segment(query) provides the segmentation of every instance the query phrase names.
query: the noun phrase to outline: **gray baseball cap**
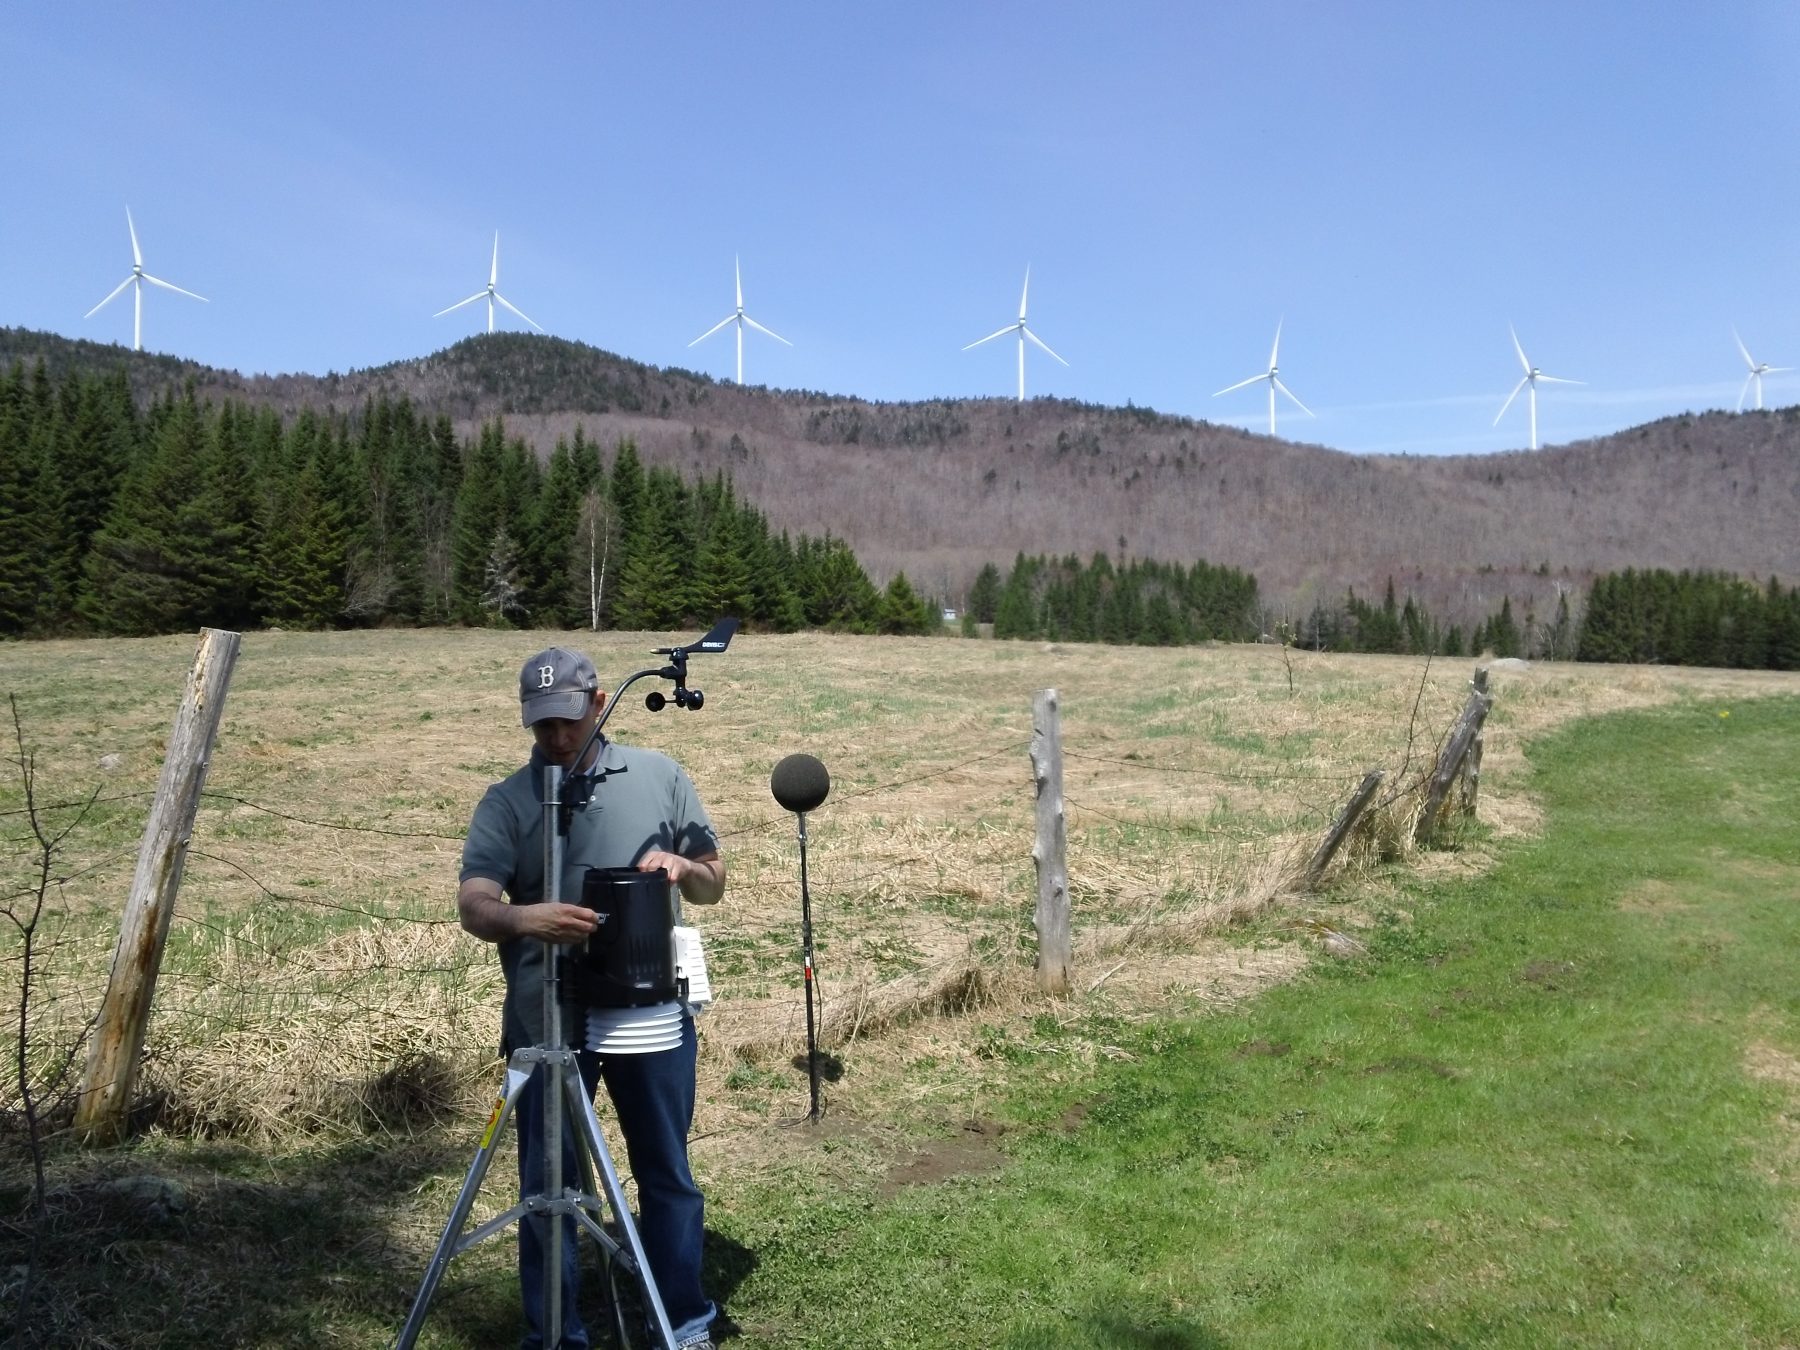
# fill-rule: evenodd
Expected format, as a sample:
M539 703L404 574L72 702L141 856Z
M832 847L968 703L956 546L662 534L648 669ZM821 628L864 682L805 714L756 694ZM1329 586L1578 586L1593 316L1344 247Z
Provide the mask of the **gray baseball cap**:
M596 667L584 653L561 647L551 647L529 658L520 669L520 691L522 726L529 727L545 718L578 719L587 712L599 683Z

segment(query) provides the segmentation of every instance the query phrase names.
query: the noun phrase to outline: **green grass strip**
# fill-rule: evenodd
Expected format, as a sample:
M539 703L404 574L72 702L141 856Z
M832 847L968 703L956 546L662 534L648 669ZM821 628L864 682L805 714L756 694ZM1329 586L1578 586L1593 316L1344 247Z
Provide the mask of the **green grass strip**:
M1082 1078L1022 1087L1008 1103L1007 1167L887 1199L828 1192L713 1210L712 1221L756 1256L730 1303L745 1345L1078 1347L1511 1346L1783 1346L1800 1338L1800 982L1800 700L1782 699L1609 717L1577 725L1531 750L1547 828L1477 881L1414 890L1374 928L1367 959L1323 966L1238 1012L1136 1032L1135 1057ZM1086 1110L1075 1128L1058 1127L1077 1102Z

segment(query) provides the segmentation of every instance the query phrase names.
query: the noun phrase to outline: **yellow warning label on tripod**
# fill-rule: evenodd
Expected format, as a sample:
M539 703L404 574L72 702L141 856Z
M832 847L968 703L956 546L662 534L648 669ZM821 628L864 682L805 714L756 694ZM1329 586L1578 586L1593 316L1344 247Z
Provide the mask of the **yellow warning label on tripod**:
M499 1123L506 1102L503 1095L497 1099L480 1141L479 1147L485 1150L490 1146Z

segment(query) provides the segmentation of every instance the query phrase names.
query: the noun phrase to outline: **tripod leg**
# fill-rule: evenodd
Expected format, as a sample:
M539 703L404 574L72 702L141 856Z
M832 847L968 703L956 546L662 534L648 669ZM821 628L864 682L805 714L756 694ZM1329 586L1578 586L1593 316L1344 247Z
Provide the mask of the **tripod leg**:
M578 1138L601 1181L605 1196L636 1268L646 1308L652 1313L657 1331L665 1350L676 1350L674 1334L616 1170L602 1135L593 1102L586 1094L578 1078L565 1084L578 1132Z
M521 1058L525 1052L516 1052L509 1062L504 1083L482 1135L476 1155L432 1258L396 1345L396 1350L410 1350L422 1328L430 1303L451 1259L456 1253L463 1228L517 1099L529 1080L535 1066Z

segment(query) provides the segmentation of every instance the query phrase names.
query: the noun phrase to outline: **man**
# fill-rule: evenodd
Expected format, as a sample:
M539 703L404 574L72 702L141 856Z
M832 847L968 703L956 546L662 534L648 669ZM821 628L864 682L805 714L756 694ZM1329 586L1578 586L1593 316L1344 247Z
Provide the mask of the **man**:
M579 652L555 646L527 659L520 674L521 719L536 741L528 764L488 790L474 813L465 844L457 900L460 923L472 935L499 945L506 987L502 1053L543 1042L543 943L582 943L594 930L598 917L575 903L544 903L543 777L548 764L566 769L587 741L606 703L593 662ZM588 1093L603 1078L618 1120L638 1194L640 1236L679 1347L712 1350L709 1328L717 1309L700 1288L704 1201L688 1169L687 1142L694 1107L697 1042L691 1016L683 1015L680 1047L650 1054L597 1056L582 1050L577 1057ZM687 901L711 905L722 897L726 874L712 826L686 773L665 755L618 745L601 737L579 767L596 779L590 802L572 816L559 894L578 898L587 867L662 868ZM522 1350L544 1350L543 1287L548 1219L536 1215L520 1221L520 1281L528 1328ZM534 1074L515 1105L522 1195L545 1190L542 1126L546 1074ZM578 1247L574 1220L564 1219L563 1350L581 1350L590 1343L576 1309ZM573 1120L564 1123L564 1177L578 1177Z

